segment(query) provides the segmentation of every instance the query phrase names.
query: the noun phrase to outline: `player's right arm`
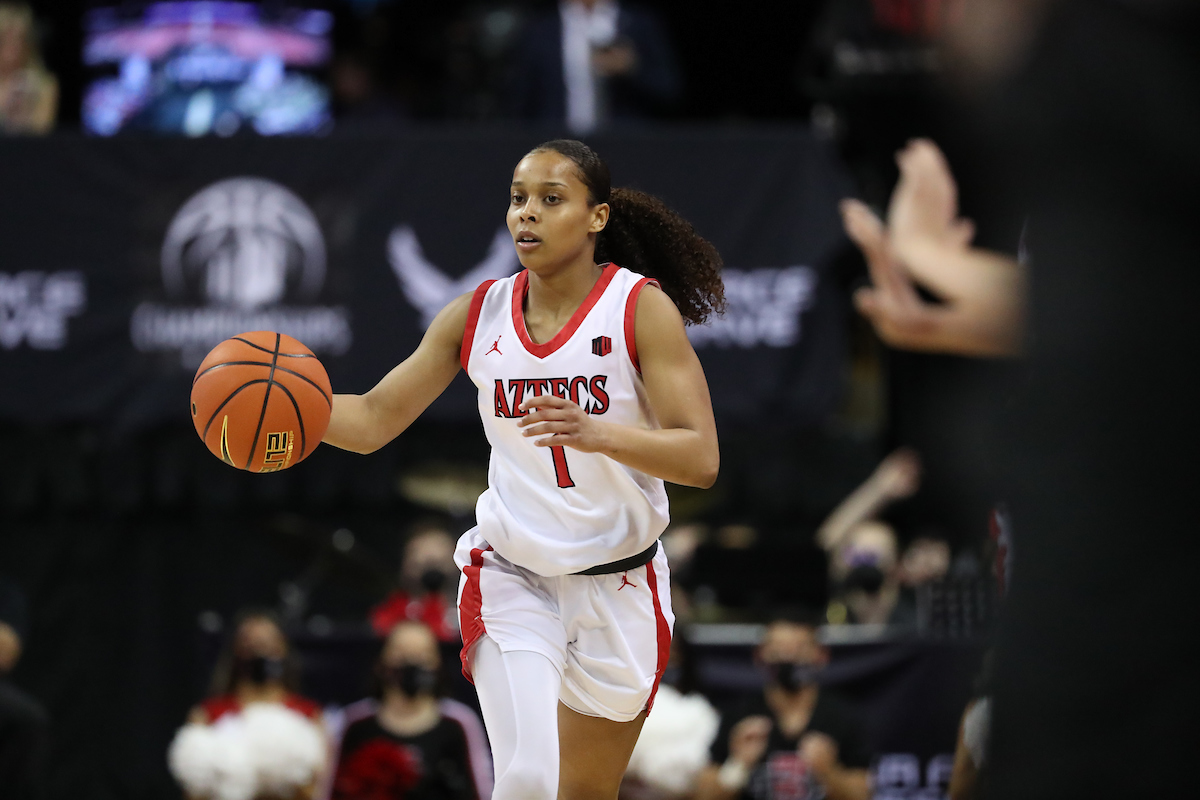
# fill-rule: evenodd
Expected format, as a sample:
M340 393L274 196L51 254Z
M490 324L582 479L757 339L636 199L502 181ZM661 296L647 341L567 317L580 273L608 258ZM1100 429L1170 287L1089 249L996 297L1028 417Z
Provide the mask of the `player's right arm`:
M460 369L460 354L472 293L466 293L448 304L436 317L414 353L390 371L374 388L362 395L334 394L330 422L323 441L339 448L365 454L379 449L404 431L447 387Z

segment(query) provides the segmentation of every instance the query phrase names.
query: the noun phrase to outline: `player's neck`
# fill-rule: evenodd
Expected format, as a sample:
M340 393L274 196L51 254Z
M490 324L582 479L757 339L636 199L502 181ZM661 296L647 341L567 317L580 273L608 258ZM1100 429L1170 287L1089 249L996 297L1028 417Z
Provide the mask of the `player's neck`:
M256 702L278 703L283 702L287 695L287 691L282 685L271 683L261 685L249 683L239 683L236 687L234 693L240 705L244 706Z
M804 729L807 725L817 701L819 689L817 685L810 685L794 692L789 692L775 686L769 686L765 692L765 699L781 728L787 734L791 728Z
M552 337L582 304L603 272L602 268L595 264L589 252L585 258L581 258L550 274L529 273L529 288L525 303L525 314L527 322L544 322L549 326L557 325L543 341Z
M381 726L386 730L397 735L406 736L417 735L434 727L440 717L437 698L430 695L421 694L415 697L410 697L398 691L388 691L385 695L378 716Z

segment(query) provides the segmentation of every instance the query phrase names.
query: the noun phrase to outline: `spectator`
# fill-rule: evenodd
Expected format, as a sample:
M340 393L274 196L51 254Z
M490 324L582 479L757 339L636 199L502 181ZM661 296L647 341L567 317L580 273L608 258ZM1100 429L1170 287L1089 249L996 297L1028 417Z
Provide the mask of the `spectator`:
M574 133L587 133L609 121L657 117L680 98L678 67L665 35L656 17L648 11L613 0L561 0L557 11L544 14L531 21L518 52L513 91L514 111L521 118L565 122Z
M38 701L11 683L7 677L15 667L21 655L27 615L25 599L19 588L0 578L0 795L7 800L24 800L42 797L45 789L49 720L46 712Z
M817 543L829 554L831 582L840 587L841 599L831 606L831 622L838 623L845 621L861 624L915 624L915 602L901 602L901 574L897 567L898 549L896 535L891 526L875 518L890 503L913 495L920 486L920 461L914 452L902 448L885 458L866 482L849 495L828 517L817 532Z
M297 693L299 673L297 661L280 626L270 611L251 611L240 614L228 644L213 673L212 696L191 711L187 725L178 732L167 756L171 770L190 798L258 798L274 800L307 800L315 796L328 756L319 705Z
M408 800L485 800L491 796L491 765L482 724L473 711L459 702L439 698L441 664L438 643L430 629L420 622L407 621L397 624L388 635L376 667L376 677L381 687L381 702L370 700L347 708L346 717L352 720L343 733L332 793L334 800L351 800L364 797L393 797Z
M58 86L55 77L44 68L34 37L34 17L27 4L0 3L0 134L37 135L48 133L54 125L58 100Z
M836 695L818 685L818 674L828 661L828 650L819 643L815 625L805 618L780 616L768 624L755 658L769 677L761 695L752 698L744 707L725 715L711 752L711 763L700 776L696 800L818 800L865 800L870 796L869 755L860 723L852 710Z
M413 527L406 541L400 571L399 589L372 610L370 616L372 627L379 636L386 636L398 622L408 620L418 620L425 623L442 643L459 641L458 622L456 608L458 571L453 560L456 541L442 525L434 522L423 522Z

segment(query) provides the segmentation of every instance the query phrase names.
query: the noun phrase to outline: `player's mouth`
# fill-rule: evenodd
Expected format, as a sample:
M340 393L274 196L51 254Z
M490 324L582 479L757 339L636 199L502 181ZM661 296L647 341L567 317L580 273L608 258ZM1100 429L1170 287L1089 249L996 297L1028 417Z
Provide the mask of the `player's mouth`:
M527 231L518 231L515 236L516 247L523 252L527 252L537 248L541 243L541 239L535 235Z

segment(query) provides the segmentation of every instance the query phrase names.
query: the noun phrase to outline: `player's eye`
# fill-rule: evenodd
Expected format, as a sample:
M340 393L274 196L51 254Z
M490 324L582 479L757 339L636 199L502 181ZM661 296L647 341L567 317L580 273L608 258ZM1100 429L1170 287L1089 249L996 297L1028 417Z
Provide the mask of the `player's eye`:
M550 204L554 204L560 201L560 197L554 194L546 196L546 202Z
M524 197L519 194L515 193L511 195L511 200L513 204L519 204L524 201Z

